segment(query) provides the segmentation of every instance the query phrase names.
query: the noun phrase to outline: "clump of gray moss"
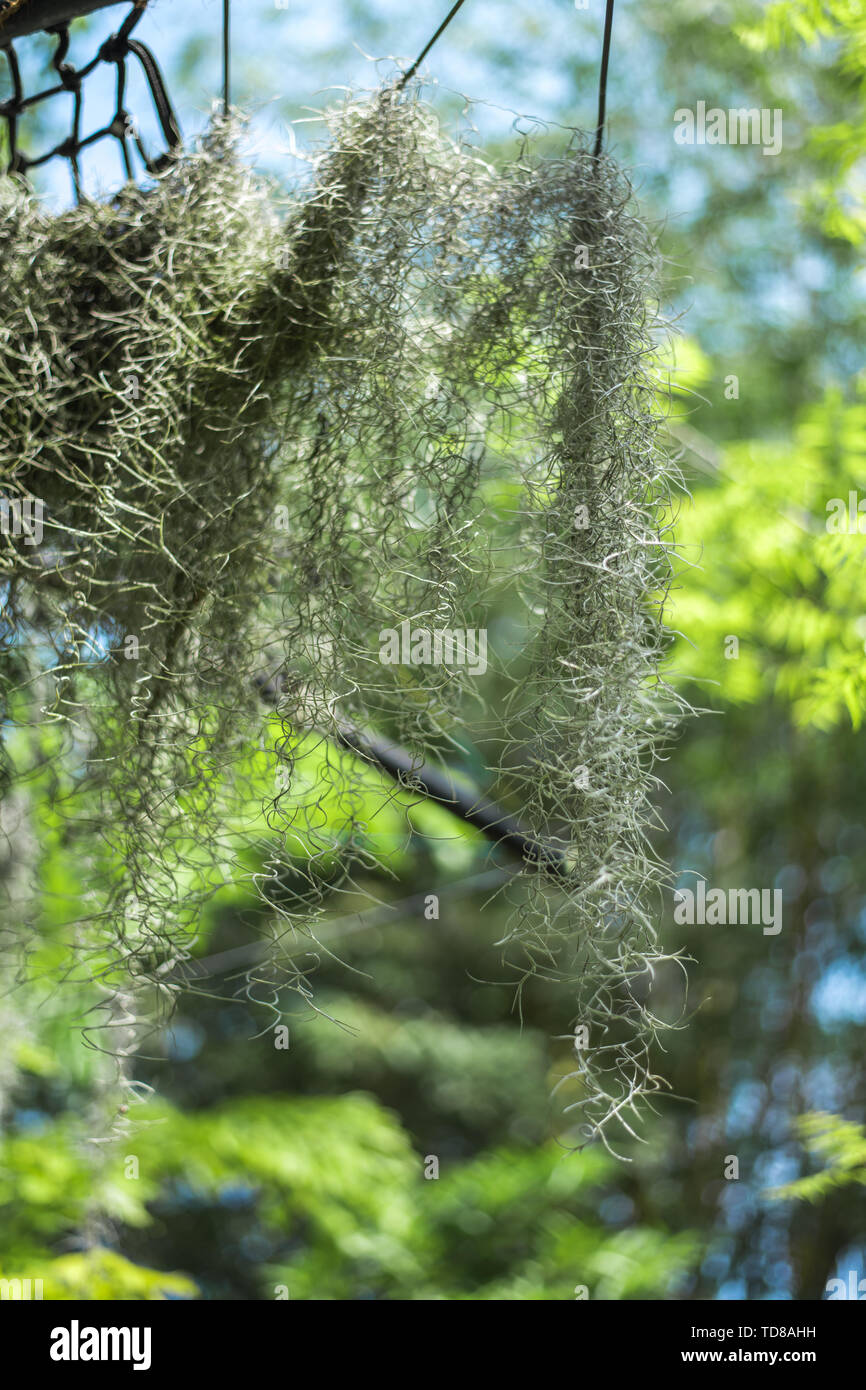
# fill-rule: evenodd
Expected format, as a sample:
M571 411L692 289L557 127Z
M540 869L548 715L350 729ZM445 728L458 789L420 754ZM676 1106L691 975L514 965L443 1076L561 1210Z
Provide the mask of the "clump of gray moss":
M510 586L524 636L521 668L500 678L496 723L504 732L490 771L533 835L559 847L571 872L552 879L537 862L522 873L504 951L518 982L533 971L576 980L580 1097L592 1131L604 1133L657 1088L649 1053L658 1025L643 1000L646 979L659 959L655 924L662 871L649 846L657 742L677 710L657 673L666 638L658 606L669 576L669 467L659 447L652 375L654 250L620 172L577 137L554 159L525 142L500 169L446 136L414 88L347 105L331 117L331 135L305 187L279 195L241 164L232 127L223 124L146 188L52 217L12 184L0 191L0 249L8 290L0 316L0 494L11 502L41 502L45 537L0 535L6 718L51 736L79 769L62 791L99 830L104 847L73 940L82 962L100 961L110 993L145 981L155 1002L169 1005L206 903L227 876L247 876L273 907L275 939L288 928L310 931L327 897L315 866L327 865L329 892L372 863L359 818L371 792L360 765L313 756L309 736L333 738L347 721L388 731L422 760L447 756L467 707L486 698L485 675L464 665L385 665L378 658L382 629L478 630L503 584ZM225 842L226 788L261 735L289 777L266 803L271 837L263 870ZM302 839L310 889L295 905L274 890ZM512 497L506 570L486 511L497 485ZM280 675L277 715L262 716L255 683ZM307 994L305 976L277 957L270 995L287 982ZM322 799L336 788L344 811L339 841ZM7 748L9 777L26 775Z

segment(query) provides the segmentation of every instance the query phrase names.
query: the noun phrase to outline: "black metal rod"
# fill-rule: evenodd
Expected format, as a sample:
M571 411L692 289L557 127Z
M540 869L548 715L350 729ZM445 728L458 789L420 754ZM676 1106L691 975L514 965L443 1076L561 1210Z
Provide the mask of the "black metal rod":
M538 864L558 876L568 875L569 867L565 855L558 847L537 841L527 834L518 821L499 806L476 791L459 785L448 773L417 762L407 750L376 734L360 731L350 725L342 725L337 732L338 743L381 768L402 786L418 790L427 798L445 807L494 842L502 845L525 862Z
M594 155L596 159L601 155L606 113L606 95L613 20L614 0L607 0L606 7L599 86L598 111Z
M423 61L438 39L448 26L463 4L465 0L456 0L450 11L422 50L413 64L402 77L397 85L397 91L401 90L415 74Z
M131 0L26 0L25 4L17 11L4 20L0 10L0 46L20 37L46 30L102 9L121 3L127 3Z
M514 817L476 790L459 785L448 773L417 762L406 749L371 731L362 731L343 719L332 735L340 746L372 763L410 791L416 789L429 799L443 806L526 863L539 864L556 877L568 877L573 871L565 852L557 846L536 840L528 834ZM283 674L278 672L270 676L258 675L254 679L261 701L273 707L278 705L283 688Z
M230 0L223 0L222 49L223 75L223 109L222 113L224 118L228 116L230 101Z

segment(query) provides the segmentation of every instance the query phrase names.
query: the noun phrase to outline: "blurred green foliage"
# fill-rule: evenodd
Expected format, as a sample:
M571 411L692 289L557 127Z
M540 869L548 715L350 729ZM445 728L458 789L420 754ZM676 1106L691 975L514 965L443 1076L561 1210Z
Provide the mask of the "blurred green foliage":
M850 495L861 498L863 453L866 448L866 407L862 383L855 385L849 400L837 388L800 414L789 439L778 441L751 440L728 446L723 459L683 513L678 535L683 561L697 568L683 578L671 605L671 622L685 637L674 652L674 665L704 686L704 697L712 699L719 686L726 701L752 705L768 695L791 710L795 722L826 730L848 721L858 729L866 712L866 616L861 569L866 510L850 515ZM725 641L729 634L737 638L737 657L726 656Z
M842 1120L839 1116L818 1112L799 1116L796 1128L799 1137L809 1155L823 1161L825 1167L783 1186L771 1190L767 1195L774 1200L798 1199L816 1203L836 1189L853 1184L866 1185L866 1126Z
M222 1294L200 1226L209 1211L223 1217L214 1238L223 1241L234 1217L241 1215L247 1231L234 1258L248 1264L249 1297L315 1299L558 1299L572 1297L576 1269L595 1298L643 1297L672 1289L696 1251L693 1236L671 1236L641 1225L610 1235L600 1225L594 1208L611 1176L611 1160L594 1151L575 1161L556 1148L497 1149L439 1175L414 1151L398 1120L367 1095L351 1094L335 1099L248 1098L191 1115L152 1102L125 1141L126 1154L115 1145L94 1186L94 1168L76 1142L74 1122L59 1121L30 1136L9 1136L0 1146L0 1278L42 1280L45 1298L142 1299ZM184 1250L196 1275L158 1272L97 1244L75 1253L56 1255L56 1244L86 1229L95 1204L102 1224L110 1222L114 1239L133 1249L144 1240L153 1254Z

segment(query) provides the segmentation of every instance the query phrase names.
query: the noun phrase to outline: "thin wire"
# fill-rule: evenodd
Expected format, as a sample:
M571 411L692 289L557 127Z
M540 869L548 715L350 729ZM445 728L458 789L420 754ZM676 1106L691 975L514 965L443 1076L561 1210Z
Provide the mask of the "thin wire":
M304 937L287 944L284 937L276 942L260 940L201 958L193 958L178 963L170 973L169 978L191 980L225 973L258 963L263 964L314 950L318 946L328 949L347 936L373 928L379 928L396 923L426 908L429 894L417 893L399 900L353 914L324 920L321 925L327 929L320 937ZM438 887L435 895L441 899L457 898L499 887L513 879L519 871L518 865L511 865L486 870Z
M222 47L223 79L223 116L227 117L229 112L230 94L230 0L223 0Z
M596 160L601 155L606 111L606 94L614 4L614 0L607 0L605 18L599 88L598 114L595 139L594 156Z
M464 0L457 1L409 69L400 80L397 85L397 91L401 90L417 71L420 65L440 36L463 5Z

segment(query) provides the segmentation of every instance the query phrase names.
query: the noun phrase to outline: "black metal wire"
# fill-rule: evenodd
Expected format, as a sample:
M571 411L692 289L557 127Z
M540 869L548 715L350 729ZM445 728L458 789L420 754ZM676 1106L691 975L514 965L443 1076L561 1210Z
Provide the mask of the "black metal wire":
M594 152L594 158L599 158L602 148L606 110L606 94L613 19L614 0L607 0L605 18L599 86L598 112Z
M223 116L228 117L230 101L230 0L223 0L222 45L223 85Z
M401 90L415 74L423 61L438 39L448 26L466 0L457 0L447 15L412 65L402 77L397 85L397 90Z
M599 84L598 109L594 150L594 157L599 158L602 149L606 111L606 95L612 32L613 13L615 0L606 0L606 5ZM405 72L397 84L397 90L401 90L415 74L425 58L462 6L465 0L457 0L409 69Z
M322 921L324 931L320 937L318 923L316 937L299 934L290 941L285 934L277 940L258 940L206 956L183 960L168 969L163 977L168 981L192 981L243 970L258 964L276 963L323 946L330 949L350 935L407 921L422 914L429 901L427 890L373 908ZM513 863L508 866L497 867L437 886L436 897L447 901L473 894L492 892L513 878L519 871L519 866Z
M76 200L80 202L82 195L79 156L84 149L105 138L115 138L120 148L125 175L129 179L134 177L128 140L133 139L148 173L158 173L181 143L181 133L157 62L147 46L131 36L146 9L147 0L136 0L118 30L101 45L95 57L81 68L76 68L65 61L69 46L69 20L51 26L45 31L57 40L51 64L59 80L43 90L28 95L24 93L18 60L13 44L0 30L0 47L6 58L12 83L12 96L0 104L0 118L5 118L9 149L7 173L25 177L28 170L45 164L56 156L69 161ZM65 138L46 152L36 156L27 155L19 147L19 119L31 106L64 92L73 95L71 131ZM138 60L150 91L166 146L164 153L155 158L148 152L125 104L127 75L126 64L130 53ZM116 69L115 108L111 122L86 135L82 135L83 85L86 79L102 63L114 64Z

